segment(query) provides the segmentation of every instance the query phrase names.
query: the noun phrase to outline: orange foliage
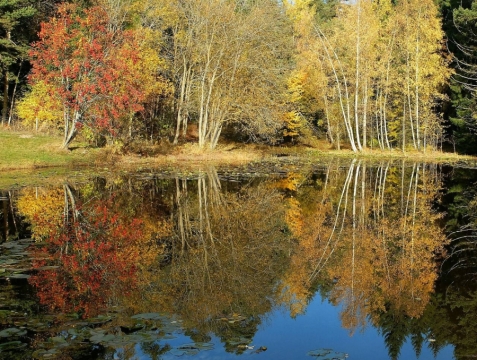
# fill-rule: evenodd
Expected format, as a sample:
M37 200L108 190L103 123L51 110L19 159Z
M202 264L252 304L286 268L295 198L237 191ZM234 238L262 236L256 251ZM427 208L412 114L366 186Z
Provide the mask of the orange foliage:
M149 223L146 227L142 220L127 218L114 209L114 196L105 202L97 201L71 209L78 214L60 227L54 225L44 228L50 235L44 242L44 246L38 249L36 258L43 259L35 262L34 267L39 269L38 273L30 278L30 282L37 290L37 294L41 303L51 308L67 312L75 311L82 313L85 317L97 314L114 299L122 298L133 293L137 288L136 274L138 270L138 264L144 266L151 263L153 256L157 256L156 251L152 256L145 238L157 229ZM44 265L54 265L59 267L53 270L41 270Z

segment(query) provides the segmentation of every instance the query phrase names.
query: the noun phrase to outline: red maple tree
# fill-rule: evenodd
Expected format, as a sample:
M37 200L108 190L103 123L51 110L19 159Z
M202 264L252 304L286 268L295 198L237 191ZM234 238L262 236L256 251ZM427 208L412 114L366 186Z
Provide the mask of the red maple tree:
M74 4L65 3L59 6L57 16L42 24L39 34L40 40L33 44L30 54L33 68L29 80L33 86L38 82L42 81L48 84L54 98L58 98L63 106L64 126L64 140L63 145L66 149L74 138L79 128L86 125L97 131L107 130L109 134L114 135L122 125L123 121L133 114L142 110L146 95L144 86L141 82L141 67L137 65L141 58L138 34L131 30L118 29L110 24L108 13L98 5L84 10Z

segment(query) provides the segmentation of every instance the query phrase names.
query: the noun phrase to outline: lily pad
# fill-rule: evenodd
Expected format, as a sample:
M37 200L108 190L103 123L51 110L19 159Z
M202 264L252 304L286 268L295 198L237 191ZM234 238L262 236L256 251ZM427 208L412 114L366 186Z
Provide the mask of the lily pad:
M188 349L184 350L180 349L180 350L185 351L183 352L187 355L193 356L191 355L196 355L201 351L198 349Z
M34 351L32 355L32 358L35 359L43 359L45 354L47 354L47 350L43 349L39 349L35 351Z
M35 359L50 359L55 357L58 352L59 351L55 348L49 350L41 349L38 350L33 353L32 356Z
M320 349L316 350L313 350L308 352L307 354L308 356L321 357L325 356L331 353L332 350L328 349Z
M89 338L89 341L96 344L101 343L106 343L112 341L116 339L116 336L112 334L95 334Z
M131 317L131 318L135 319L148 320L161 320L162 318L162 316L158 313L145 313L141 314L138 314Z
M108 322L112 320L112 317L110 316L100 315L94 318L90 318L86 320L89 323L95 325L100 325Z
M213 343L201 342L196 342L195 345L196 346L201 350L212 350L214 348L214 344Z
M25 326L29 329L38 332L48 331L49 330L49 326L48 323L43 321L39 319L32 319L27 322Z
M26 347L28 345L25 343L23 343L19 341L10 341L12 342L8 342L0 344L0 352L10 351L11 350L15 350Z
M5 338L17 336L22 336L27 334L27 331L23 329L13 328L8 328L1 331L0 332L0 337Z
M339 352L337 352L331 349L316 349L318 350L313 350L308 352L307 355L315 358L321 360L344 360L349 356L345 353Z
M52 337L51 336L50 341L56 344L67 344L66 338L65 340L63 337L59 336L54 336L56 337Z
M13 274L9 275L9 278L12 279L27 279L31 277L30 275L24 274Z
M68 334L72 336L78 336L78 330L73 328L71 328L67 330Z
M162 326L161 327L162 332L167 333L173 333L181 329L181 325L178 323L173 323L175 324L169 323L167 323Z
M193 343L189 343L191 344L186 344L179 346L175 349L171 349L171 353L176 356L189 355L195 355L199 353L200 349Z
M241 337L239 338L234 338L229 340L228 343L233 346L244 345L248 345L251 341L252 340L247 338Z
M185 352L181 350L177 349L172 349L169 351L172 355L177 356L181 356L185 355Z

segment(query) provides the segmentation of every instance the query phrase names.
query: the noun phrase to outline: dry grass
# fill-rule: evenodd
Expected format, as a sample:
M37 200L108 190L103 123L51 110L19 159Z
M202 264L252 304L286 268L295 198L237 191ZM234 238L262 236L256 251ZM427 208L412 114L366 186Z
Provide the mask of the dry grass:
M384 150L368 149L360 153L355 153L350 150L338 150L318 151L314 149L308 149L308 156L317 158L326 157L355 158L374 160L396 160L398 159L415 161L433 163L467 164L468 166L477 167L477 156L460 155L455 153L446 153L438 151L426 151L425 153L416 151L408 151L404 153L398 150Z
M141 167L169 165L176 166L193 166L202 164L221 165L240 165L252 162L272 162L281 157L295 157L307 162L317 162L321 160L332 158L359 158L373 160L387 160L406 159L416 161L462 164L468 166L477 166L477 158L468 156L430 151L425 153L417 152L412 152L369 150L359 154L355 154L350 150L331 150L329 144L324 141L316 140L313 144L301 145L288 144L274 147L262 145L229 143L219 145L215 150L205 149L200 149L196 143L189 143L179 146L173 146L169 144L159 144L153 149L147 149L135 155L118 155L112 148L98 149L90 148L83 144L74 142L72 150L60 150L61 138L24 132L15 132L0 128L0 170L33 169L52 167L65 167L69 169L80 166L95 166L132 169Z
M169 152L165 155L146 157L138 155L123 155L117 159L119 164L126 167L135 166L158 165L179 165L183 164L192 165L202 164L221 165L239 165L250 162L264 160L267 156L266 150L254 145L233 144L221 145L214 150L206 149L200 149L197 143L188 143L181 146L171 148Z

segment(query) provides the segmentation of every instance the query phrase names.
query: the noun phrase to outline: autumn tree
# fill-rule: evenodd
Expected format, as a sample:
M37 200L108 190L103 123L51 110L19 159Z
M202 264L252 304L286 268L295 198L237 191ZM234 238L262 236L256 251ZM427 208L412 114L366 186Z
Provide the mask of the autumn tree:
M293 137L307 136L307 130L313 126L316 114L320 112L324 98L322 94L326 93L327 81L325 74L322 70L321 63L314 48L316 41L313 32L313 28L315 20L315 16L318 12L314 5L314 1L303 0L286 3L287 14L293 25L293 31L295 38L295 57L296 67L288 74L286 98L291 107L284 117L284 137ZM325 129L327 137L331 143L334 143L335 133L335 128L330 124L328 111L325 116L326 122ZM330 110L325 105L325 111Z
M401 33L400 40L405 53L401 55L405 71L405 82L403 86L406 92L406 116L409 120L409 125L413 147L419 150L425 150L428 145L435 146L442 131L439 118L433 110L439 97L439 88L449 80L450 72L446 67L448 61L441 56L443 33L435 4L431 1L404 1L398 4L398 13L401 17L399 21ZM419 17L417 21L411 21L410 15Z
M63 111L61 101L56 97L52 96L51 87L46 83L39 80L27 95L17 103L16 109L17 115L22 119L25 126L34 127L37 132L40 127L57 128L62 126L62 121Z
M157 66L150 66L150 60L153 64L158 62L157 54L143 53L141 33L116 27L110 13L103 6L97 6L86 9L82 9L73 4L62 4L55 17L43 24L39 34L40 40L34 44L31 53L33 69L30 78L30 83L34 87L43 82L49 87L51 96L62 104L64 137L63 147L67 148L81 127L87 126L94 131L103 133L113 138L124 129L135 114L143 110L143 104L148 95L149 79L158 80Z
M245 137L273 141L283 124L280 108L284 79L283 75L288 67L288 52L291 46L287 22L282 13L279 3L272 1L263 1L246 3L231 1L201 0L174 3L178 21L171 29L170 50L174 63L174 75L176 86L176 111L177 117L175 143L189 119L197 121L199 146L215 148L224 127L236 126Z
M362 0L352 4L341 3L335 17L327 21L317 21L306 13L314 6L312 1L290 2L290 7L299 26L298 70L301 78L301 99L315 99L315 104L320 110L321 124L326 130L328 139L339 148L342 137L354 151L361 151L367 147L378 147L383 150L399 147L405 150L409 143L416 150L424 151L427 146L436 147L442 140L441 118L438 113L439 102L444 97L440 94L450 75L442 45L443 34L435 5L430 1L420 2L411 0L401 1L394 4L390 1L376 2ZM420 21L411 21L412 14L418 14Z

